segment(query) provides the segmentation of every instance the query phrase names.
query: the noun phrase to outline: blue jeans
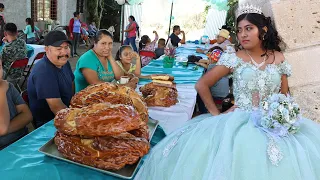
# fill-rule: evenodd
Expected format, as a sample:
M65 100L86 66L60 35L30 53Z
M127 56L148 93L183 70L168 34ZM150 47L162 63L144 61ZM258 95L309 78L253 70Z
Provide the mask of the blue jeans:
M72 47L71 52L72 58L76 53L77 55L77 49L79 45L80 35L82 34L73 32L73 36Z
M135 39L136 41L136 37L131 37L129 38L127 37L124 42L124 45L131 45L134 51L137 52L138 52L137 49Z
M36 38L34 37L30 38L29 37L26 41L27 44L35 44L36 40Z

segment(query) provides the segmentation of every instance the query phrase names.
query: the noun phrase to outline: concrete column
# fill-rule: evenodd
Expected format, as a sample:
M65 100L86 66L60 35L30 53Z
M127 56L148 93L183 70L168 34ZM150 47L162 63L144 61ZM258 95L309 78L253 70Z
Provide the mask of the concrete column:
M284 54L286 58L292 66L293 73L289 80L289 85L294 96L304 111L304 116L308 117L319 122L320 122L320 59L320 0L270 0L275 23L278 31L286 44L287 44L287 48Z

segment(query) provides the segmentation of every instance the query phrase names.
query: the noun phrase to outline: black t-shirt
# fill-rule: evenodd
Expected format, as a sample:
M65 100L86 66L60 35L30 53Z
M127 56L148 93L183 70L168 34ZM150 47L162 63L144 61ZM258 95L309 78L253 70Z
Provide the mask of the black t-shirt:
M33 69L28 79L28 89L29 103L32 114L34 118L35 125L38 127L51 120L55 117L54 113L51 110L46 100L46 99L51 98L61 98L62 102L67 106L69 106L71 99L73 95L72 85L74 80L74 76L69 62L66 63L62 68L58 68L53 64L49 60L46 56L38 62Z
M164 54L164 48L157 48L156 50L155 48L156 58L157 59Z
M178 47L178 43L179 44L181 40L178 36L173 33L168 37L171 39L171 43L174 47Z

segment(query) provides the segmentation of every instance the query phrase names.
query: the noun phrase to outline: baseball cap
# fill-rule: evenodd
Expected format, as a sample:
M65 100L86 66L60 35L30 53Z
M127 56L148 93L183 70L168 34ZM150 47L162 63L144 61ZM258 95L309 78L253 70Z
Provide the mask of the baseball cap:
M64 32L58 30L54 30L52 31L51 31L45 36L44 41L44 45L46 46L50 46L59 47L62 43L66 42L70 44L71 46L71 40L70 42Z

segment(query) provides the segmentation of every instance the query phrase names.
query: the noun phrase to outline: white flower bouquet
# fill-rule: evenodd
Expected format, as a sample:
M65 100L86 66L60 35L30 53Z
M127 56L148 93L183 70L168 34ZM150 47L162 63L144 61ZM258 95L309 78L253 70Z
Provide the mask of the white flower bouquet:
M266 130L270 133L274 135L283 137L288 135L289 133L292 134L296 133L299 129L299 121L301 118L301 114L299 106L294 102L293 98L288 95L280 94L273 94L264 101L262 103L262 116L260 121L260 125Z

